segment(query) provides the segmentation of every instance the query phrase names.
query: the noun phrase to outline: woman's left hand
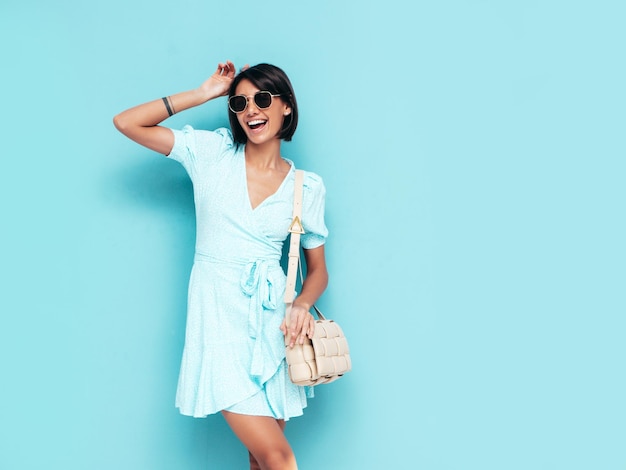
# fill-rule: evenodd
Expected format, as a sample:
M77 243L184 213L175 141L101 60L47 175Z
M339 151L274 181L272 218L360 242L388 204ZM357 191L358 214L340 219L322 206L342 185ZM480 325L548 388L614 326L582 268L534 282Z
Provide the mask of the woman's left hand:
M283 318L280 328L284 335L289 334L290 341L289 346L291 349L296 343L303 344L305 340L305 337L312 338L315 330L315 320L312 314L304 307L296 304L292 306L289 321L289 331L287 331L286 322Z

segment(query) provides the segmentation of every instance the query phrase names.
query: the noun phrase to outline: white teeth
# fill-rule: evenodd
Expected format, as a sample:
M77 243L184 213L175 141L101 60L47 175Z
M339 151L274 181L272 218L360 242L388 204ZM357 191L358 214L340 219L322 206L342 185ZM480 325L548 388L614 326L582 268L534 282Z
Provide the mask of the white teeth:
M252 120L254 121L249 121L248 124L250 126L258 125L262 124L266 122L265 120Z

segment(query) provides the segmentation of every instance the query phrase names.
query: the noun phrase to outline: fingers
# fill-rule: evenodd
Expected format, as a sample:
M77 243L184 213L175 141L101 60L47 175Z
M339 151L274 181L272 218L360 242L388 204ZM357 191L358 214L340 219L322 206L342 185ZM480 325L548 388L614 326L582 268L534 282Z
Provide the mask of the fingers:
M309 339L312 339L314 335L315 331L315 320L311 314L310 317L310 322L309 327L307 331L307 335Z
M226 75L230 78L232 78L235 76L236 70L235 66L234 65L231 61L227 61L226 63L227 67L227 71Z
M215 74L216 75L230 79L234 78L237 72L235 66L232 61L227 60L227 61L218 64ZM240 70L240 73L246 70L250 67L249 64L245 64Z
M290 330L291 337L293 342L295 338L298 338L303 327L306 313L303 308L293 307L291 311Z
M298 343L302 345L303 344L304 344L306 339L312 337L312 333L311 332L312 328L310 322L306 321L298 337Z
M302 308L294 307L291 312L290 327L289 326L290 342L289 347L292 347L296 344L303 344L307 338L311 339L313 336L315 328L315 321L313 317L309 312ZM281 329L285 334L286 328L283 331L284 321L281 325Z
M216 74L221 76L230 78L234 77L236 69L232 61L227 60L226 62L220 63L219 63L217 67Z
M315 326L315 322L313 316L307 312L302 328L298 337L298 341L300 344L304 344L306 338L312 339L313 335Z

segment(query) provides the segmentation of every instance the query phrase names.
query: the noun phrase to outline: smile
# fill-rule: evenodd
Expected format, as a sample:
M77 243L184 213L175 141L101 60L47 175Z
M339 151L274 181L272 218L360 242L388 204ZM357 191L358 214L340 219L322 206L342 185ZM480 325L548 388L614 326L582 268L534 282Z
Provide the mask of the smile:
M264 126L267 122L266 120L251 120L253 121L249 121L247 124L250 128L254 130L259 129Z

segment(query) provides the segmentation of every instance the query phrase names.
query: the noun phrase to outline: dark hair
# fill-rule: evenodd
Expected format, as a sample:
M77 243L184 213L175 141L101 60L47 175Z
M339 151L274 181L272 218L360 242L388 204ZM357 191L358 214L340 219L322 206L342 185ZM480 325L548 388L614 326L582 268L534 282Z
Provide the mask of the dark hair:
M282 127L277 137L286 141L290 141L296 129L298 121L298 112L296 98L290 80L282 69L270 64L262 63L251 67L241 72L236 76L231 84L228 97L233 97L238 84L243 80L248 80L261 91L268 91L274 94L281 94L280 99L291 108L291 113L285 117ZM229 119L234 141L243 144L247 143L247 137L238 120L236 114L229 109Z

